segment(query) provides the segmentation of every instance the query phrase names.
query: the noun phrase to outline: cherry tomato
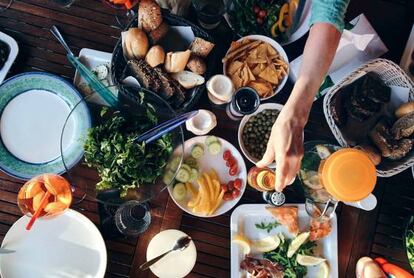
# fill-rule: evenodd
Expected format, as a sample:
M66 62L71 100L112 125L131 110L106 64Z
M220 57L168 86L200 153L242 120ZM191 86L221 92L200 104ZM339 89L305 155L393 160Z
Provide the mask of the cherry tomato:
M231 157L227 160L226 165L226 166L230 168L237 164L237 162L235 158L233 157Z
M258 17L256 20L259 25L262 25L264 21L263 20L262 18Z
M225 192L229 191L229 189L227 185L225 184L221 184L221 189Z
M228 182L227 186L229 191L232 191L234 188L234 181L229 181L231 182Z
M240 190L242 186L242 180L238 178L236 180L235 178L234 184L234 188L238 190Z
M225 201L233 200L232 199L232 192L228 191L229 192L224 193L223 198Z
M253 8L254 13L257 14L260 12L260 7L256 5L254 5Z
M230 151L231 150L227 150L225 151L224 151L223 155L223 159L226 161L228 161L231 156L232 158L232 155Z
M233 199L237 198L240 194L240 190L235 189L232 191L232 195Z
M259 17L263 19L264 18L267 16L267 11L263 10L260 10L258 14Z
M232 176L234 176L238 174L238 167L237 165L233 165L230 169L229 171L229 175Z

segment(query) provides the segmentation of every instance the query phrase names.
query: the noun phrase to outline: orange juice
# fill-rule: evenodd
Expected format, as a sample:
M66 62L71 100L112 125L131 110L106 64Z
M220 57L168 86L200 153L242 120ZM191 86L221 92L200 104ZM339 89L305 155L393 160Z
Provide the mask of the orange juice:
M23 185L18 194L18 205L22 213L32 217L40 208L39 217L50 216L55 216L65 211L70 205L72 201L72 191L69 182L61 176L53 174L43 174L33 178Z
M320 164L319 169L319 177L326 191L338 201L349 202L353 202L361 200L368 196L374 189L376 182L376 168L368 156L362 151L356 149L344 148L335 152Z

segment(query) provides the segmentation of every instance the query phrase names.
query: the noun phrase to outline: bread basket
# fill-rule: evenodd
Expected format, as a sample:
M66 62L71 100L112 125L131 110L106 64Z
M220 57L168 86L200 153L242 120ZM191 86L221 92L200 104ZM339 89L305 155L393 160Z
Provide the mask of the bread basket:
M113 83L118 86L124 78L124 71L127 61L124 57L122 47L122 42L120 37L115 46L113 53L111 64L111 71ZM214 39L207 33L199 27L195 25L183 18L172 14L167 10L162 10L163 19L171 26L187 26L191 27L195 37L199 37L210 42L214 43ZM176 111L177 112L189 111L197 102L205 89L204 85L197 87L190 91L188 91L189 95L186 100ZM216 46L206 59L207 69L204 75L206 81L211 76L215 65L216 57ZM124 30L127 30L132 27L138 26L138 15L135 16L126 27Z
M368 62L357 69L330 89L325 96L323 104L324 113L330 129L341 146L350 146L344 137L334 120L331 109L333 105L334 97L336 93L341 92L340 89L354 81L368 72L374 72L379 75L386 85L404 87L409 89L409 100L414 101L414 83L400 67L393 62L385 59L376 59ZM377 175L381 177L390 177L395 175L414 165L414 150L412 150L403 159L396 161L383 160L377 167Z

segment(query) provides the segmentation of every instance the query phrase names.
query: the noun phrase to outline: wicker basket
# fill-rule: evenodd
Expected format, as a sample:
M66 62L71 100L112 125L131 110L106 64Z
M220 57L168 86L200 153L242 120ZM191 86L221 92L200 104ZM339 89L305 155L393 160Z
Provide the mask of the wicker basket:
M112 81L115 85L119 85L124 78L124 72L127 62L123 54L121 37L116 44L113 53L111 64ZM199 37L210 42L214 43L214 39L202 29L181 17L172 14L167 10L162 10L163 19L171 26L187 26L191 27L195 37ZM182 112L190 110L198 101L205 89L205 86L199 86L188 92L190 95L186 99L186 100L175 112ZM209 55L208 59L206 59L207 69L204 75L206 81L211 76L217 60L216 57L216 46ZM136 15L127 26L125 30L138 25L138 16Z
M325 96L323 104L323 107L326 119L331 130L337 140L341 146L349 146L348 142L345 140L341 130L337 127L332 115L331 108L333 104L334 96L341 88L351 83L368 72L374 72L379 75L386 85L391 85L409 88L409 100L414 101L414 83L400 67L391 61L384 59L376 59L369 62L357 69L329 90ZM414 150L410 150L412 151L404 158L398 161L385 160L377 166L377 175L383 177L389 177L397 174L414 165Z

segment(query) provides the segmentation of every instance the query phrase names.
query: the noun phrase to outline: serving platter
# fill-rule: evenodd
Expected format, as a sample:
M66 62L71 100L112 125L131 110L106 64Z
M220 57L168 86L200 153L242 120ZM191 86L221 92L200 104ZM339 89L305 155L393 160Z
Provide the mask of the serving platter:
M43 173L53 173L60 174L65 172L65 168L60 158L61 148L60 144L62 131L65 121L71 110L82 98L75 88L65 80L57 76L41 72L30 72L15 76L5 81L0 87L0 169L13 177L26 180ZM73 165L81 159L83 152L75 138L91 126L89 111L84 104L77 112L69 124L70 130L64 138L62 147L69 154L68 158Z
M193 212L186 203L190 200L186 199L179 201L173 196L173 187L169 185L168 191L174 202L184 211L192 215L200 217L213 217L221 215L233 208L240 200L246 188L247 176L247 170L242 156L234 146L226 140L217 137L217 138L221 144L221 150L217 155L213 155L208 152L207 147L203 156L197 160L198 164L199 173L209 172L212 168L215 170L222 184L226 184L230 181L239 178L242 180L242 185L239 196L233 200L225 201L223 199L222 203L212 215L205 215ZM237 162L239 170L237 176L229 176L229 169L226 165L226 163L223 158L223 153L226 149L230 151ZM184 157L188 157L190 155L192 148L195 144L203 144L206 140L207 136L196 136L184 142ZM198 186L195 182L192 186ZM174 152L177 153L178 149Z
M254 225L261 222L271 222L276 220L266 209L267 204L246 204L237 207L232 213L230 222L231 236L232 242L237 234L243 234L250 239L258 239L281 233L286 237L291 238L287 229L281 225L278 226L269 233L264 230L259 230ZM314 255L324 257L328 262L330 269L330 278L338 278L338 255L337 220L336 215L331 218L332 231L328 236L317 242ZM238 244L231 242L231 278L243 277L247 274L240 269L240 264L244 257ZM298 215L299 227L301 232L308 230L309 226L310 217L306 212L304 204L288 204L298 207ZM304 277L317 277L318 267L308 267L308 274Z
M107 256L105 243L97 227L87 218L83 215L73 210L69 209L63 214L56 218L43 220L41 218L36 225L28 232L25 227L31 218L24 216L15 222L5 236L1 247L16 251L13 253L2 255L0 262L0 273L2 277L15 278L27 277L36 278L49 278L56 277L77 278L81 277L88 278L97 278L104 277L107 263Z
M16 58L18 54L19 50L18 44L17 43L15 39L8 35L2 32L0 32L0 41L1 41L5 42L8 46L10 51L7 59L3 67L0 71L0 84L2 83L10 69Z

